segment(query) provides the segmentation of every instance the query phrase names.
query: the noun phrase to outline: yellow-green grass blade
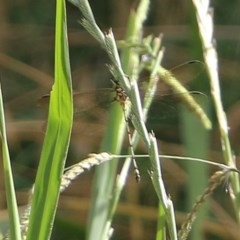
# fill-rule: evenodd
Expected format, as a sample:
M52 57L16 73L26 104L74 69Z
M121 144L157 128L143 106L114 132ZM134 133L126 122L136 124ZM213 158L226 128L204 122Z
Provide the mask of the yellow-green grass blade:
M69 145L70 136L72 125L73 113L72 92L70 70L68 48L66 25L65 2L61 0L58 0L56 6L56 24L55 47L55 80L53 88L51 92L50 100L49 113L46 134L44 141L38 170L36 179L34 192L32 200L32 204L30 217L29 228L27 235L27 239L49 239L51 232L59 195L59 189L64 166Z

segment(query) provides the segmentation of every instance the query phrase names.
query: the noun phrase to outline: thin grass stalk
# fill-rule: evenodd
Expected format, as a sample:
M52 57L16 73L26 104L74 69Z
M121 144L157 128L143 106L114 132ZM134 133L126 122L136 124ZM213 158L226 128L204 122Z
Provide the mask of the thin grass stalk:
M226 119L226 115L223 108L221 98L221 92L219 84L218 67L218 58L215 46L216 42L213 36L214 25L213 24L213 9L209 7L209 1L192 0L196 10L196 15L199 29L199 33L201 38L203 50L204 57L206 64L207 71L211 81L211 92L213 99L217 116L222 147L223 154L225 163L229 166L235 168L236 166L232 152L230 143L229 138L228 131L229 127ZM240 222L240 189L239 176L234 172L231 176L231 182L232 192L231 196L238 222Z
M15 191L13 178L10 159L6 132L5 119L2 96L1 85L0 86L0 131L2 143L1 142L2 148L2 154L4 173L4 179L6 194L8 211L9 215L10 237L10 238L18 240L22 239L21 238L20 223L18 210Z
M144 102L143 115L143 119L146 119L146 116L155 92L157 81L155 81L155 79L156 71L154 71L160 64L162 57L162 52L160 49L161 45L160 44L161 40L157 38L155 38L153 42L153 44L152 49L156 49L155 50L154 54L158 56L154 62L152 69L148 90L149 90L147 94L148 96L147 101ZM130 166L132 158L133 157L128 157L125 161L122 169L116 181L116 185L114 191L112 202L109 214L109 222L111 218L112 220L113 215L115 212L120 195L122 190L125 185ZM139 135L137 131L134 131L131 141L132 147L135 149L139 140ZM132 49L128 50L126 54L125 50L122 55L124 59L125 54L128 56L134 56L137 62L140 56L138 56L138 58L132 54L128 54L131 50ZM136 21L134 17L134 12L131 13L130 21ZM130 73L136 76L137 78L137 70L134 70ZM127 25L130 26L135 25L130 23ZM135 67L138 68L137 64L135 61ZM135 30L137 29L133 29L133 32L139 32ZM105 231L105 236L108 231L106 229ZM127 31L130 35L129 37L132 35ZM110 224L106 226L110 227ZM126 67L128 68L127 64ZM129 58L128 61L130 60Z

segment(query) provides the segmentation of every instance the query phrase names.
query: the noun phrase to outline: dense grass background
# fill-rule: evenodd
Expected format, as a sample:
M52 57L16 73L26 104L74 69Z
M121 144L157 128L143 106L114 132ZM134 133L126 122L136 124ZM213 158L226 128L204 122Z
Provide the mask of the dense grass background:
M29 191L34 181L40 157L45 128L46 110L38 105L40 97L49 92L53 82L54 60L55 2L42 1L34 4L28 1L10 2L1 2L0 27L0 58L2 91L4 99L8 139L19 209L23 209L28 200ZM236 33L240 22L238 11L239 5L238 1L218 1L213 2L215 13L215 31L219 61L223 103L226 110L230 128L230 138L237 162L240 149L239 133L239 112L240 84L238 71L239 59L239 37ZM168 68L192 59L202 60L202 53L192 6L188 1L152 1L144 30L145 34L164 34L163 43L166 49L162 65ZM222 156L216 118L211 101L207 76L204 72L195 78L198 73L192 72L193 80L190 85L191 89L205 92L209 97L206 104L213 123L213 131L200 130L199 122L188 121L165 118L158 124L158 129L154 129L160 139L159 144L161 153L176 155L188 155L205 158L222 163ZM116 229L113 239L154 239L156 231L156 215L158 203L147 172L149 165L142 159L138 161L142 177L141 184L136 184L133 174L130 174L112 225ZM111 87L110 74L106 66L109 61L107 55L98 44L77 22L80 18L79 10L67 2L68 32L69 36L70 58L74 91L84 92L106 87ZM173 201L176 212L177 224L181 224L186 213L191 209L191 205L207 184L208 175L217 169L206 166L201 167L195 163L166 160L162 163L163 176L167 190ZM52 239L84 239L94 171L92 170L74 182L68 190L61 195L53 231ZM74 125L67 165L75 163L85 158L88 153L99 152L102 138L108 115L107 108L87 107L90 105L95 106L103 97L93 98L88 94L86 111L92 115L79 115ZM195 236L191 239L238 239L239 234L232 205L224 186L218 189L209 202L206 215L198 226L202 226L200 232L205 236ZM112 27L116 38L120 40L124 38L130 9L135 6L133 2L111 1L90 2L97 22L103 31ZM3 180L3 174L0 174L1 180L0 204L1 208L0 218L2 229L7 223L6 204ZM193 138L190 142L198 149L188 149L188 133ZM135 153L146 153L144 147L140 146ZM126 153L128 146L126 139L124 148Z

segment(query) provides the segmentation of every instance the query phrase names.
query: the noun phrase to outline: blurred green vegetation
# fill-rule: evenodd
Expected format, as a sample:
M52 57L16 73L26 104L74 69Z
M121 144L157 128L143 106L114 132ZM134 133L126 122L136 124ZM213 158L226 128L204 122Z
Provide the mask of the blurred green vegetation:
M5 105L10 152L13 166L18 198L20 207L28 202L28 191L34 181L44 135L44 124L47 112L38 102L42 95L49 93L52 84L53 70L55 2L43 1L1 1L0 6L0 66L1 82ZM213 1L215 24L215 33L219 58L219 71L221 83L223 104L226 110L230 129L230 138L236 158L236 162L240 162L238 156L240 149L240 92L239 69L240 45L239 28L240 20L239 9L240 1ZM163 65L169 69L183 62L194 59L202 60L201 51L193 16L193 9L189 1L181 1L153 0L149 12L149 17L145 25L145 34L164 34L163 44L166 49ZM105 87L111 87L110 76L106 65L109 61L106 55L96 42L78 23L80 17L78 9L67 2L67 12L69 32L70 58L71 62L74 91L87 91ZM145 164L138 160L142 176L141 184L136 184L134 176L130 176L127 186L118 209L114 226L116 230L113 239L154 239L155 231L157 200L153 189L148 187L150 183ZM63 223L62 219L67 222L72 234L68 239L82 239L82 228L87 222L87 212L91 189L91 182L93 170L80 177L60 198L59 209L52 239L59 239ZM206 239L238 239L240 233L234 219L231 205L223 188L211 198L211 210L208 218L202 222ZM81 122L81 118L76 119L69 156L67 161L68 165L78 162L91 152L98 152L106 116L106 110L96 108L94 111L99 118L99 123ZM126 24L131 7L135 7L135 1L90 1L97 22L104 31L112 27L116 37L119 41L124 38ZM176 210L177 221L180 225L183 219L184 211L191 210L186 206L187 196L187 180L188 175L182 164L169 160L164 160L162 168L167 189L173 200ZM208 80L204 72L196 79L193 72L193 80L190 84L192 89L208 94L207 105L214 124L213 130L209 134L209 150L205 157L218 162L222 162L219 133L215 122L215 114L212 106ZM181 122L169 120L172 124L168 126L159 126L159 133L166 138L160 141L160 152L177 156L186 154L186 148L181 141L182 137L181 132L182 127ZM0 211L4 212L6 208L3 183L0 186ZM8 221L6 215L0 213L0 225ZM87 104L95 106L95 98L91 98ZM136 153L141 153L146 151L140 147ZM129 147L126 140L125 151ZM73 231L80 232L76 237ZM4 182L1 173L0 182ZM202 194L202 188L197 194ZM211 172L215 169L207 169Z

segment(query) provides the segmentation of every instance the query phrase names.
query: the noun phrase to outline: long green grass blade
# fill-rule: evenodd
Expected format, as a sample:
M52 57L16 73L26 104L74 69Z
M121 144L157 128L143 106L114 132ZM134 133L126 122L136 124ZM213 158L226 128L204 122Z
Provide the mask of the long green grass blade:
M6 132L5 119L4 115L3 102L1 89L1 85L0 87L0 130L2 142L2 153L4 172L4 178L6 193L8 209L9 216L10 234L11 239L17 239L15 240L21 239L20 227L18 210L17 208L17 204L15 192L13 179L9 154L7 139Z
M51 93L47 128L36 179L30 217L29 228L27 239L43 240L49 239L57 205L59 194L61 179L68 149L70 136L72 125L73 113L72 94L68 47L66 25L65 2L61 0L58 0L56 7L56 24L55 47L55 82Z

